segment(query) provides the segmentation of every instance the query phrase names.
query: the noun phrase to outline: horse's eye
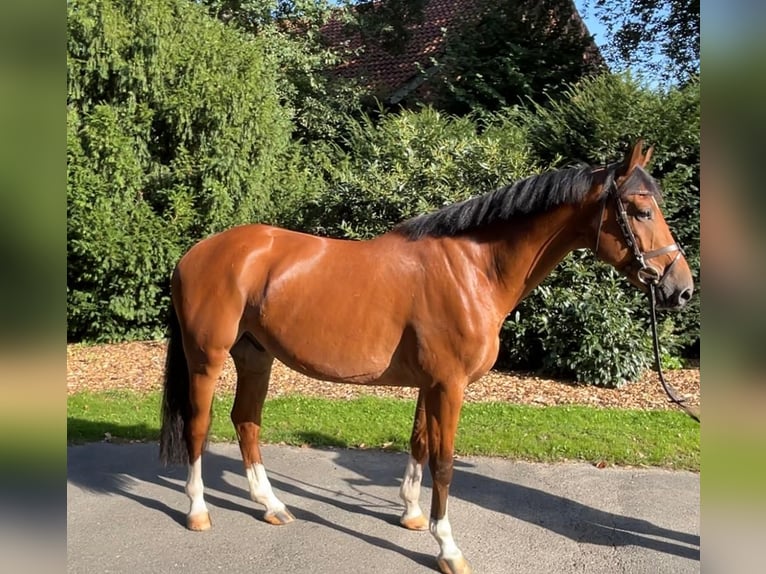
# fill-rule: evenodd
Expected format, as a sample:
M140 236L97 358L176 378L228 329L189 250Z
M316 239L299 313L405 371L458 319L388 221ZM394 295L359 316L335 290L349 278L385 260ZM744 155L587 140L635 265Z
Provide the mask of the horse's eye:
M640 220L648 220L652 218L652 211L649 209L640 209L642 210L638 210L636 214L636 218Z

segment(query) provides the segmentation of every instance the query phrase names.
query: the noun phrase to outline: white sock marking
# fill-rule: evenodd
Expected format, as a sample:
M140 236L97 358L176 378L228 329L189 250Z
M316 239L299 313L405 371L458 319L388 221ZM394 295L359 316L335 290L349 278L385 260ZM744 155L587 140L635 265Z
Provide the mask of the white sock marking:
M462 557L462 553L456 544L454 540L447 512L445 510L445 516L439 520L430 519L430 531L436 540L440 547L440 551L439 558L450 559L458 558Z
M201 456L192 463L188 465L188 474L185 491L191 502L190 510L188 515L191 516L208 512L203 496L204 486L202 479L202 475Z
M246 468L246 474L250 488L250 495L252 500L265 506L267 515L283 511L286 507L275 495L268 479L264 465L259 463L253 463L251 466Z
M406 466L405 472L399 493L400 497L405 502L405 510L402 517L403 520L414 518L423 514L419 504L419 499L422 477L422 465L418 463L411 455Z

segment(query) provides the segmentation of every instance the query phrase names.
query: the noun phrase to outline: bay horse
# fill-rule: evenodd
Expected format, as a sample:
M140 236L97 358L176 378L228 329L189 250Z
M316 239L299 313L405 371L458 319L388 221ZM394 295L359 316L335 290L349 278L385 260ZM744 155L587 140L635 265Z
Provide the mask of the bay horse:
M265 507L264 520L279 526L295 519L271 488L259 447L261 417L274 358L308 377L342 383L408 386L419 389L410 443L411 451L399 492L405 506L399 522L408 529L429 530L440 547L436 562L443 573L470 573L470 567L454 539L448 516L448 493L453 471L453 448L465 387L488 372L497 358L500 328L509 312L573 249L590 248L642 291L652 284L660 307L681 308L693 294L692 273L659 208L660 187L645 169L652 155L639 140L621 161L602 167L582 166L549 171L402 223L383 235L362 242L324 238L264 225L241 225L199 241L179 260L171 279L172 303L162 411L160 454L165 463L188 463L186 490L190 503L186 527L199 531L212 527L204 497L201 458L208 432L214 389L228 354L232 357L238 375L231 418L237 434L252 500ZM427 461L433 482L430 516L427 520L419 504L422 470Z

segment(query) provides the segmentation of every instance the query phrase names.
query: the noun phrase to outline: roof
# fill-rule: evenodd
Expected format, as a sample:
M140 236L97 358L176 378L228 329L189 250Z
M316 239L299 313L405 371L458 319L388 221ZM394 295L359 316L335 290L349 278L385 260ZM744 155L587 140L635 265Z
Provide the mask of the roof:
M377 94L389 93L403 86L417 77L422 69L432 68L432 57L443 52L445 31L457 26L471 10L475 0L431 0L424 5L422 22L408 26L409 40L401 53L393 54L378 46L366 46L365 51L351 57L343 64L336 68L335 72L344 77L357 79ZM329 44L337 46L343 45L352 50L357 50L363 46L361 35L355 34L350 36L345 33L343 22L333 18L321 29Z
M478 10L480 2L476 0L431 0L424 3L422 20L407 27L410 36L408 42L400 52L392 53L377 45L364 44L361 35L346 32L344 22L334 17L320 31L331 46L342 47L350 52L344 62L335 68L335 73L343 77L357 80L374 94L394 104L416 89L428 79L428 71L434 68L432 58L444 53L446 32L455 30L470 18L479 16ZM603 62L597 47L593 44L583 57L595 63ZM575 7L573 17L586 35L590 35Z

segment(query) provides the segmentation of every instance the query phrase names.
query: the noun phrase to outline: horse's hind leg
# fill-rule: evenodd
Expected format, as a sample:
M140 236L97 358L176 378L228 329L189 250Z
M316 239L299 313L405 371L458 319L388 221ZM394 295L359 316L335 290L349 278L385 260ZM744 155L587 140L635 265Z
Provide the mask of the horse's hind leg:
M259 437L263 405L267 394L271 369L274 358L245 335L239 341L231 350L237 373L237 384L235 400L231 413L231 418L237 432L250 492L251 499L265 507L264 519L271 524L279 525L292 522L295 518L275 495L268 479L262 459L259 443Z
M190 376L190 418L186 428L186 437L189 465L185 491L190 500L190 510L187 516L187 527L191 530L199 531L208 530L211 526L209 513L204 500L204 487L202 479L202 454L207 438L211 418L210 414L215 386L222 370L227 351L223 348L216 352L209 351L189 362Z
M399 494L405 505L405 509L400 519L400 523L406 528L413 530L428 530L429 522L423 513L419 503L419 499L422 479L423 467L428 455L428 445L425 406L424 398L426 394L421 389L418 398L410 442L411 452L400 488Z

